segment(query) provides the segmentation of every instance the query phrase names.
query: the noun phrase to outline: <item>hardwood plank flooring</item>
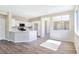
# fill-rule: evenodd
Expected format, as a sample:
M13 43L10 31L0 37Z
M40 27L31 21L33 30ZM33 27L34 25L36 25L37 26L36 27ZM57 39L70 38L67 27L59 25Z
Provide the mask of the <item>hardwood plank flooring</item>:
M46 41L48 39L42 38L37 38L39 39L30 43L15 43L2 40L4 41L0 41L0 54L76 54L76 50L74 46L74 43L68 42L63 42L62 40L62 43L58 49L57 51L54 51L40 46L40 44Z

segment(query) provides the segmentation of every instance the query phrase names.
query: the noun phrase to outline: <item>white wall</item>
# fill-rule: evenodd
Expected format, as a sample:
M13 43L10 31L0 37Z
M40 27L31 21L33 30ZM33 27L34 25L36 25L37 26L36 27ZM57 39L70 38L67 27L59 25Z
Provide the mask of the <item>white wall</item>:
M79 16L78 15L79 13L78 10L79 12L79 6L76 6L75 13L75 16L74 14L75 18L74 17L75 21L74 24L75 22L75 40L74 41L76 50L79 55ZM76 14L76 12L78 12L78 13L78 14Z
M34 19L33 18L34 21L32 21L32 26L34 31L34 24L37 23L38 25L38 35L42 37L45 37L45 21L47 21L47 33L50 33L50 17L42 17ZM35 21L35 20L36 20L37 21Z
M72 42L70 38L69 40L70 35L70 31L68 30L52 30L52 32L50 34L51 39L59 40L63 41L67 41Z
M39 21L40 19L40 22L36 21L33 21L33 25L35 23L39 23L39 30L38 30L40 35L42 36L40 37L45 37L45 21L47 21L47 33L50 33L50 37L53 39L57 39L63 41L74 42L74 16L72 15L74 15L73 11L69 11L69 12L58 13L58 14L48 16L44 16L40 17ZM67 15L70 14L70 30L69 31L65 30L67 31L61 30L63 31L58 30L60 31L54 31L53 28L52 24L53 26L52 18L53 16L60 15ZM62 18L65 19L67 18Z
M73 16L74 15L73 12L69 12L68 14L71 16L69 17L70 20L69 21L70 21L70 24L69 24L69 30L53 30L53 20L51 21L51 30L50 30L50 37L51 39L61 40L62 41L74 42L74 16ZM62 14L62 15L65 15L65 14ZM61 15L61 14L60 15Z
M0 15L0 40L5 39L5 17Z
M45 21L47 21L47 33L50 33L50 19L51 21L50 17L41 17L41 37L45 37Z

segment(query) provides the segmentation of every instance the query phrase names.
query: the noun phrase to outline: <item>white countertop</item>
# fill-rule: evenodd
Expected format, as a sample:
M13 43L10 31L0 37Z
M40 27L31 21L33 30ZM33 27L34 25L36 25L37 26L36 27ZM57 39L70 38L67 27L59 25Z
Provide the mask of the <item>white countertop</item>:
M8 32L38 32L34 30L28 30L24 31L16 30L11 30Z

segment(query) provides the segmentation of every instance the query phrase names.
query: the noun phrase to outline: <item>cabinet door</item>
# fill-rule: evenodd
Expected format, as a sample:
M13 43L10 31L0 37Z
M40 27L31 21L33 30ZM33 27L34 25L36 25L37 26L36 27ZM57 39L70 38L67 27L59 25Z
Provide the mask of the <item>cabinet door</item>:
M0 40L5 39L5 18L2 16L0 16Z

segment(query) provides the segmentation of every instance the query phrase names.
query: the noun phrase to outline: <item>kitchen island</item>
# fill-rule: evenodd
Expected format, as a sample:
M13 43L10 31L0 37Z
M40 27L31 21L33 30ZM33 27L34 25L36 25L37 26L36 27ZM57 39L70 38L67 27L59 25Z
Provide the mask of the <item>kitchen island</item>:
M17 43L20 42L30 42L36 40L37 40L37 31L32 30L22 31L16 30L18 31L10 31L10 41Z

